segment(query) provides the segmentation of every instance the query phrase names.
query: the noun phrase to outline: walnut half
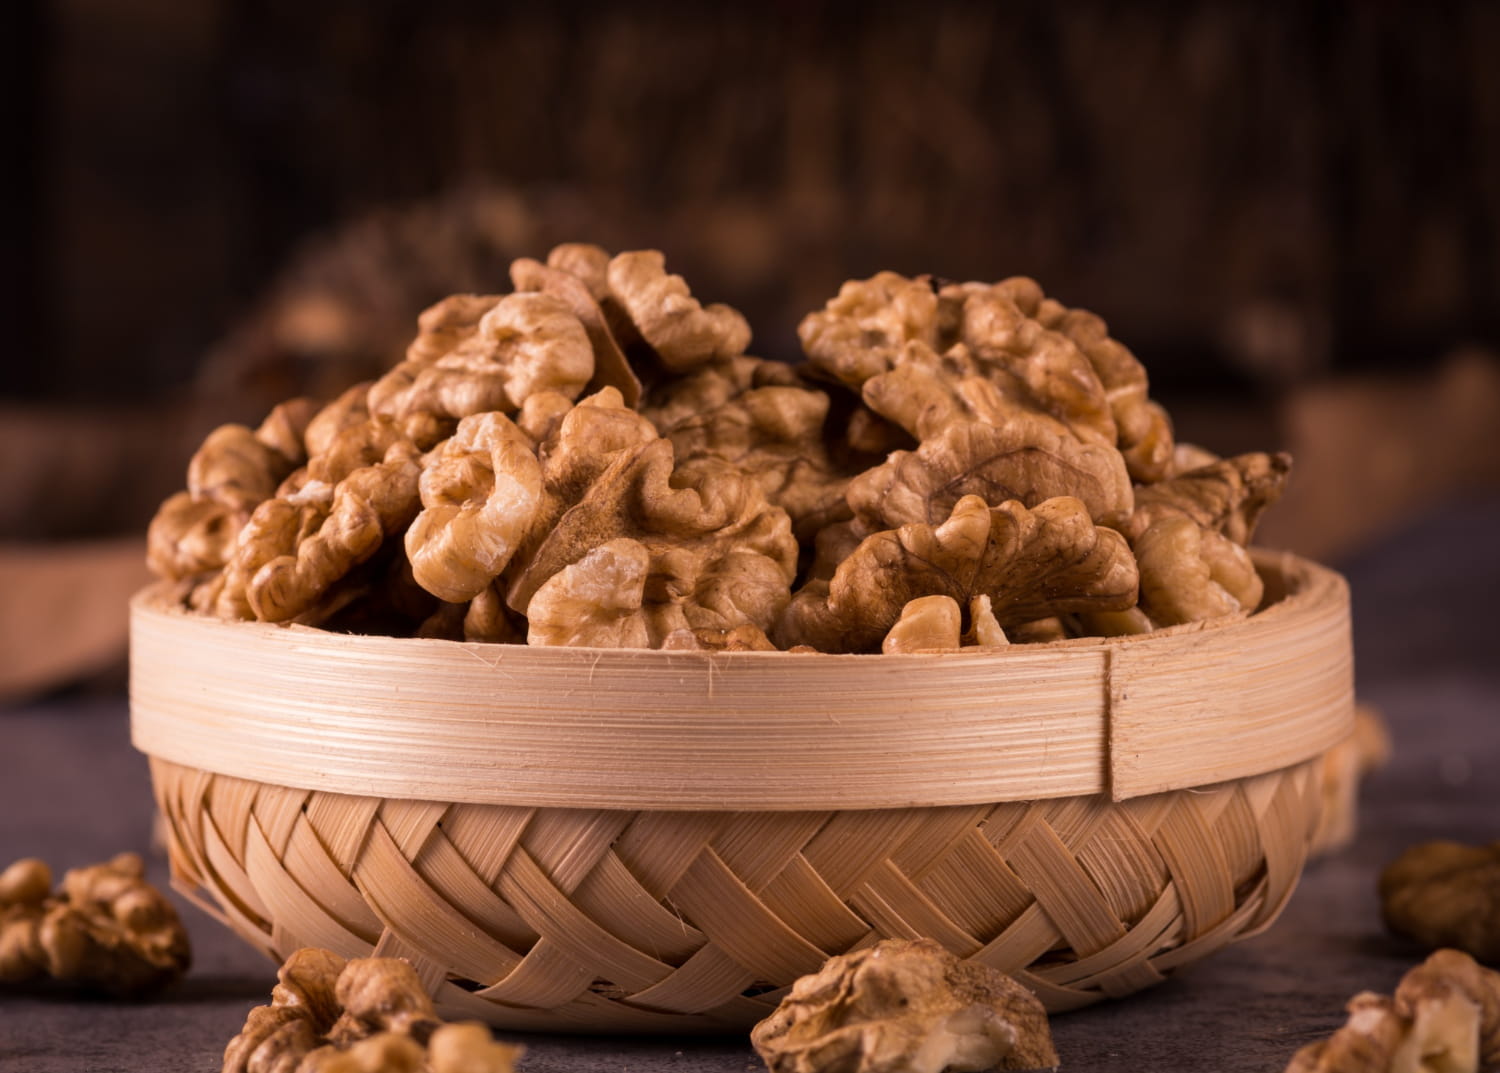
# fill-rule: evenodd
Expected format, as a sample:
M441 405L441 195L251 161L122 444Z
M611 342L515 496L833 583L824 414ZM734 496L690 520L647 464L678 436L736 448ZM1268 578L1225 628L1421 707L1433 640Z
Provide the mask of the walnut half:
M1389 929L1425 944L1459 948L1488 964L1500 966L1500 840L1485 846L1472 847L1449 841L1434 841L1409 848L1385 869L1378 882L1383 915Z
M0 875L0 983L30 983L50 978L61 985L120 996L135 995L155 990L174 981L186 971L191 958L188 936L171 904L144 877L144 864L137 854L123 853L107 862L68 871L58 891L53 894L51 872L45 863L32 857L15 862Z
M1284 1073L1493 1073L1500 1068L1500 974L1483 968L1467 955L1447 948L1438 951L1403 977L1393 997L1363 991L1349 1001L1347 1023L1327 1039L1301 1047L1288 1064Z
M1058 1062L1044 1008L1030 992L1000 971L954 957L933 940L885 940L871 947L828 960L820 971L797 981L774 1013L751 1030L751 1042L772 1073L971 1073L993 1069L1013 1070L1055 1066Z
M442 1024L426 992L410 964L398 958L344 959L326 950L305 947L291 954L280 968L271 1004L251 1010L241 1031L226 1047L221 1073L512 1073L522 1048L493 1041L488 1030L479 1024Z

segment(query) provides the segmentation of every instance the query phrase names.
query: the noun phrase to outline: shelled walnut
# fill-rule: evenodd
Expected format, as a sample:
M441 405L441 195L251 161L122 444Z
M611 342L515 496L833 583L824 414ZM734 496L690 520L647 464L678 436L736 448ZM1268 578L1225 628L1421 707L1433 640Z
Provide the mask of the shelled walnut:
M1449 841L1436 841L1410 847L1384 870L1378 881L1384 919L1390 930L1430 946L1455 947L1490 965L1500 966L1500 840L1483 846L1469 846Z
M485 1027L477 1024L445 1024L438 1018L426 992L409 963L395 958L344 959L326 950L305 947L289 956L279 970L271 1004L251 1010L241 1031L225 1048L222 1073L259 1073L268 1069L286 1073L512 1073L522 1048L494 1041Z
M67 871L57 892L52 890L52 873L46 864L37 858L20 859L0 874L0 984L33 984L49 979L64 986L128 997L156 990L176 980L186 971L191 959L188 936L171 904L144 877L144 864L137 854L124 853L107 862Z
M797 980L775 1011L751 1030L751 1042L772 1073L976 1073L985 1069L1028 1070L1058 1065L1045 1010L1033 994L1000 971L956 958L932 940L892 940L828 960L819 972Z
M1363 991L1347 1003L1348 1021L1326 1040L1304 1046L1293 1056L1284 1073L1494 1073L1500 1069L1500 974L1483 968L1465 953L1447 949L1438 951L1404 976L1392 997Z
M1145 369L1096 316L1046 297L1033 279L959 283L887 272L849 283L798 328L807 361L795 367L750 355L751 327L732 307L700 300L656 251L610 252L578 242L511 264L511 295L453 295L423 312L405 359L376 381L355 386L321 410L299 399L253 430L231 425L212 434L189 466L188 489L165 502L150 530L151 566L199 613L363 632L509 643L730 651L771 647L872 653L1143 633L1162 627L1254 613L1264 597L1261 580L1246 548L1260 514L1279 496L1290 466L1285 455L1260 453L1224 459L1175 443L1167 413L1150 398Z

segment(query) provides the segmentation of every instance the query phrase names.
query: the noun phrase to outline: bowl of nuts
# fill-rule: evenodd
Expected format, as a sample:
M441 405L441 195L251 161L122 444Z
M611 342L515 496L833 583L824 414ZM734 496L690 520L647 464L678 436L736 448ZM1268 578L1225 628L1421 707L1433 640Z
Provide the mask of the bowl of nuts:
M518 1030L663 1032L739 1030L764 1018L795 979L885 938L931 939L956 956L1010 972L1055 1012L1127 994L1271 923L1294 888L1319 816L1319 759L1354 726L1347 586L1317 563L1248 545L1290 471L1285 455L1217 456L1177 443L1136 359L1093 315L1061 306L1028 279L959 284L887 273L849 283L799 329L808 361L797 366L750 357L748 324L729 306L700 304L657 254L572 245L515 264L508 296L455 296L426 311L404 361L328 404L292 399L255 428L228 425L209 435L147 535L157 581L132 606L132 727L167 827L175 881L238 933L280 961L299 947L408 959L442 1011Z

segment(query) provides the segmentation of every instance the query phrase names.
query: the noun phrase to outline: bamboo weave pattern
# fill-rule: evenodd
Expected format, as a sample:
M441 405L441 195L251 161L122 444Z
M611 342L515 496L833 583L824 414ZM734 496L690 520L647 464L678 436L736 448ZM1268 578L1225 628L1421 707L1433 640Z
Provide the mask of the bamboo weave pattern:
M793 979L817 969L826 958L887 937L933 937L958 954L1014 973L1055 1013L1124 995L1269 924L1290 896L1319 813L1317 761L1209 787L1165 792L1114 804L1103 795L986 805L812 812L688 812L514 807L374 798L278 787L152 759L153 782L170 834L174 879L245 938L278 960L301 945L321 945L344 956L395 955L410 959L446 1014L517 1030L663 1032L740 1030L767 1015Z

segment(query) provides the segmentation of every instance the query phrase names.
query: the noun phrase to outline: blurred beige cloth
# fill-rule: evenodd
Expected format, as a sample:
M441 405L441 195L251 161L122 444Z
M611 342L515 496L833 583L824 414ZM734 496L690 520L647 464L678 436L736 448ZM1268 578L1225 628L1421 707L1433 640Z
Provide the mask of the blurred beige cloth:
M104 540L47 544L0 544L0 699L0 703L18 700L105 671L118 664L126 653L128 634L128 600L151 579L145 564L144 536Z

